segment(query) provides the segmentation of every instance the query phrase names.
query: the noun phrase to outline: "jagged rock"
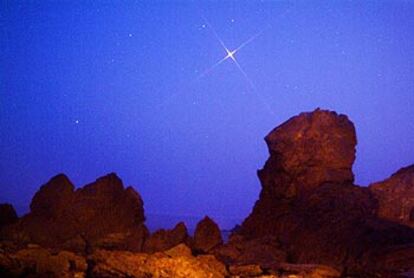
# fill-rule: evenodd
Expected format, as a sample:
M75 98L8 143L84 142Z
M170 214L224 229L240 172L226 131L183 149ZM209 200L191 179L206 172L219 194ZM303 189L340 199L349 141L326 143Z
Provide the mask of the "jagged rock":
M113 173L98 179L94 182L76 190L67 177L63 175L57 175L44 185L40 189L35 195L30 206L31 212L22 218L12 227L2 234L1 238L11 238L17 240L35 242L47 247L60 247L64 246L72 250L82 251L77 248L82 248L87 252L96 242L105 241L105 237L116 234L121 236L124 243L119 248L124 248L126 243L134 250L141 250L146 229L143 225L144 219L143 202L139 194L131 186L125 189L120 179ZM112 246L116 245L114 240Z
M90 259L93 262L92 277L172 277L182 278L187 277L198 277L202 278L207 277L221 278L226 276L227 272L225 266L218 261L213 256L205 257L196 257L190 256L186 252L184 256L177 252L172 256L168 256L168 252L164 253L145 254L143 253L135 253L124 251L115 251L97 250ZM181 249L185 245L181 245Z
M206 216L197 224L196 229L194 235L194 249L203 252L207 252L216 247L222 244L223 242L221 234L219 227L213 220Z
M4 253L0 252L0 277L48 277L77 278L86 277L87 264L85 258L78 256L73 253L65 251L61 251L56 254L53 254L47 250L39 247L31 247L33 248L23 249L15 253Z
M16 212L14 208L11 204L0 204L0 229L4 226L15 223L18 219Z
M381 182L374 183L369 186L369 188L374 194L379 201L379 205L378 216L382 218L401 223L410 226L414 228L414 165L400 169L389 178Z
M327 111L316 110L310 113L304 113L292 118L272 131L266 138L269 149L270 156L262 170L257 172L262 185L260 196L248 218L243 222L242 227L238 233L248 239L262 238L270 235L275 236L285 249L289 262L304 264L319 264L332 266L346 273L369 272L375 269L374 257L394 246L414 243L414 229L395 224L377 218L378 202L369 189L353 185L352 164L355 158L356 137L353 125L346 116ZM404 258L402 264L406 268L414 263Z
M181 243L185 243L189 237L188 234L187 229L184 223L180 222L171 230L160 229L153 234L145 241L144 248L144 252L151 253L162 251L169 249Z

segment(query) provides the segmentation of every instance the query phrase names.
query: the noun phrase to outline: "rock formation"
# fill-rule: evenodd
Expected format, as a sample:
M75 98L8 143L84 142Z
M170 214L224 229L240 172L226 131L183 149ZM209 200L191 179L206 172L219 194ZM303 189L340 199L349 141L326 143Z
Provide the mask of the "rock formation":
M15 223L18 219L16 212L14 208L11 204L0 204L0 229L4 226L9 225Z
M217 224L207 216L197 224L194 236L194 249L203 252L207 252L218 246L223 243L223 242L220 230Z
M164 251L169 249L182 243L186 243L189 239L189 237L186 226L183 222L180 222L171 230L160 229L154 233L145 241L144 246L144 252L148 253L152 253L160 251Z
M91 273L93 277L175 277L179 278L196 277L201 277L223 278L228 274L225 265L216 260L214 256L208 255L193 257L189 248L184 245L179 245L171 250L161 253L156 253L152 255L135 253L122 251L111 251L99 250L92 255L91 259L94 263Z
M44 185L40 189L35 195L30 206L31 212L20 219L19 222L6 228L2 236L4 238L36 243L48 247L61 247L71 250L85 250L89 253L88 249L94 246L99 248L99 244L109 245L116 249L117 242L121 244L120 248L125 248L133 250L141 250L143 242L147 234L147 230L143 224L144 220L143 202L139 194L131 186L125 189L120 179L113 173L98 179L94 182L76 190L67 177L63 175L57 175Z
M373 193L379 202L378 216L382 218L386 219L410 226L414 228L414 165L400 169L389 178L381 182L374 183L369 186L369 188Z
M139 194L131 187L125 188L116 174L109 174L77 190L65 175L58 175L41 187L32 200L30 213L19 219L10 205L0 205L0 277L232 277L304 277L397 277L403 272L407 275L414 272L414 166L404 168L385 180L365 188L354 185L352 166L355 159L356 134L353 124L346 116L318 109L292 118L269 133L265 139L269 149L270 157L258 174L263 188L251 214L233 232L228 242L224 244L217 224L207 216L198 223L192 240L184 223L179 223L171 230L161 229L149 236L145 224L143 202Z
M84 277L88 267L86 259L83 257L67 251L61 251L55 254L39 246L31 246L28 248L19 250L15 252L9 253L0 252L0 277L60 277L65 278L80 277ZM0 251L3 251L1 247L0 245Z
M352 165L355 157L356 134L352 123L346 116L327 111L317 110L310 113L304 113L292 118L272 131L265 139L269 149L270 156L262 170L257 172L262 185L260 196L251 214L243 223L240 233L244 237L252 239L273 235L285 247L290 261L297 263L316 263L330 265L349 274L374 271L373 261L382 261L381 256L396 246L414 243L414 231L406 227L394 224L377 218L378 202L369 189L353 185ZM407 255L399 264L407 268L414 264ZM389 271L397 267L388 264L383 271Z

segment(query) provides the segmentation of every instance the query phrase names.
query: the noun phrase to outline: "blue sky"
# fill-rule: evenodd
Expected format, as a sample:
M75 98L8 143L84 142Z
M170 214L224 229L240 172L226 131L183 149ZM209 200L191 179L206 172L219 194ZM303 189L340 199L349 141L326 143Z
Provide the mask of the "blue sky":
M347 114L356 125L358 138L357 159L354 168L357 183L363 185L383 179L398 169L414 162L414 35L414 3L410 1L129 1L114 3L110 1L2 1L0 31L0 202L11 202L22 212L26 210L35 191L53 175L63 172L79 187L109 172L116 172L127 185L133 185L144 197L146 213L243 218L249 213L261 189L255 171L262 167L268 155L263 137L273 128L294 115L320 107ZM240 67L231 59L226 59L206 74L201 74L228 55L219 40L231 51L257 34L253 39L233 55Z

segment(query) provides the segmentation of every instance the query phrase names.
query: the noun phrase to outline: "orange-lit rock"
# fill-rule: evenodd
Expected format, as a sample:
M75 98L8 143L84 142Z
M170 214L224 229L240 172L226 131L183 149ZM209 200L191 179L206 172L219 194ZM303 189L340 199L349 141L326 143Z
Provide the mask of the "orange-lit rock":
M414 243L414 230L394 223L377 218L378 201L368 188L363 188L353 184L352 164L354 163L356 139L354 126L346 116L328 111L317 110L309 113L303 113L290 119L273 130L266 138L270 155L263 168L258 173L262 186L260 196L251 213L243 223L239 233L249 240L272 236L276 237L283 247L290 262L305 264L321 264L331 266L347 274L364 274L375 272L375 261L386 255L390 248L397 246L405 246ZM395 272L412 267L414 263L406 256L399 261L399 267L394 268Z
M160 229L147 238L144 245L144 252L151 253L162 251L169 249L181 243L186 243L188 239L188 234L187 229L184 223L180 222L171 230Z
M197 224L194 236L194 249L204 252L207 252L223 243L221 232L217 224L207 216Z
M379 205L378 216L382 218L401 223L410 226L414 228L414 165L412 165L401 169L384 181L371 184L369 187L379 201Z

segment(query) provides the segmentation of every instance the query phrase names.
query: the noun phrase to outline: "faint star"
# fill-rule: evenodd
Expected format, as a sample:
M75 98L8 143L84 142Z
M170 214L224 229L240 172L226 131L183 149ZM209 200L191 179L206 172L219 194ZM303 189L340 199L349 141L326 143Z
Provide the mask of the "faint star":
M129 33L128 36L131 37L134 35L131 33Z
M75 124L79 124L79 120L75 120Z

